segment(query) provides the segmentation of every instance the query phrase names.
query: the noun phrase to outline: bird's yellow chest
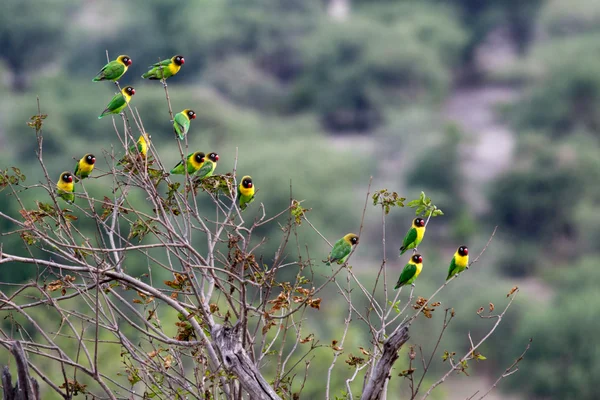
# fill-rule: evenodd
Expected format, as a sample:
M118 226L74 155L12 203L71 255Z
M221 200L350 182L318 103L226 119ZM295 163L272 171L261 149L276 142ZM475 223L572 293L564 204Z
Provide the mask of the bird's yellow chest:
M418 227L416 228L417 234L417 242L421 242L424 236L425 231L425 227Z
M182 66L175 64L177 63L172 62L171 64L170 62L168 69L169 67L169 72L173 75L177 74L179 71L181 67Z
M421 263L417 264L415 264L416 268L415 277L418 277L420 274L422 270L423 266L423 264Z
M87 173L92 171L94 167L94 164L89 164L85 162L80 162L79 165L79 170L83 172Z
M147 153L147 146L146 142L141 142L139 148L140 146L140 153L145 156Z
M253 186L250 188L246 188L242 185L239 186L240 193L244 196L253 196L254 194L254 186Z
M461 255L457 253L455 259L455 265L463 269L467 267L469 259L468 255L464 256L461 256Z
M61 180L57 183L57 188L66 192L72 192L74 189L74 183L72 182L65 182Z

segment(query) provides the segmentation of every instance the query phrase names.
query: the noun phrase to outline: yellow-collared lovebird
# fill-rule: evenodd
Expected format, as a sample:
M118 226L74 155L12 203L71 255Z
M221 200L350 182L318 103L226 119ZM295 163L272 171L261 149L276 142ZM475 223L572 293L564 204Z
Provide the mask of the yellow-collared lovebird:
M458 274L463 271L468 267L469 259L468 253L469 253L467 246L462 245L458 248L453 257L450 264L447 279L448 280L453 276Z
M406 234L403 240L402 246L400 248L400 255L404 254L407 250L416 248L421 242L423 238L425 231L425 220L421 218L414 218L413 222L411 227Z
M188 175L192 175L196 173L202 166L204 161L205 155L203 152L196 152L188 155L186 158L185 163L182 159L170 172L172 174L185 174L186 167L187 165L187 169Z
M137 152L144 158L146 158L147 154L148 146L151 144L149 136L147 133L144 133L139 136L138 141L137 141L135 146L130 146L129 151L130 154L135 155L137 148Z
M142 78L146 79L157 80L166 79L177 74L182 66L185 62L184 57L180 55L176 55L170 59L159 62L152 65L150 70L142 75Z
M92 82L97 82L105 80L116 81L124 75L128 68L132 63L132 61L130 57L126 55L119 55L116 60L112 60L103 67L94 78Z
M180 140L183 140L189 129L191 120L196 118L196 114L193 110L189 109L185 109L179 113L175 114L173 125L174 129Z
M252 202L254 199L255 190L251 176L244 176L241 181L238 187L237 196L239 207L242 212L246 208L248 204Z
M84 179L88 177L91 173L94 167L96 160L95 155L88 153L83 156L77 163L74 172L74 176L80 179Z
M67 171L63 171L60 176L56 186L58 196L70 204L74 203L75 198L74 191L74 179L72 174Z
M121 90L121 92L115 95L98 118L99 119L105 116L111 114L119 114L127 105L135 93L135 89L131 86L127 86Z
M147 155L148 147L151 144L150 137L146 132L140 135L136 144L129 147L127 153L116 165L122 165L126 163L127 160L131 162L138 157L138 153L142 159L145 159Z
M212 176L213 173L217 166L217 162L219 159L218 153L212 152L203 158L203 163L196 175L201 179Z
M423 267L423 257L419 254L414 254L406 265L403 269L395 287L395 290L405 285L409 284L413 284L421 272Z
M326 261L324 261L326 265L330 265L333 262L337 262L337 264L343 264L347 259L353 247L359 243L359 239L358 235L352 233L348 233L342 238L337 241L334 245L331 252Z

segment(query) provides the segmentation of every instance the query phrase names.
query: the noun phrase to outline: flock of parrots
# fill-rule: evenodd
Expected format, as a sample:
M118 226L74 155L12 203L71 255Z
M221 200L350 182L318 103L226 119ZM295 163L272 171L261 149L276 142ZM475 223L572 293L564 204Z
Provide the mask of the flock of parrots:
M211 176L216 168L219 157L217 153L212 152L207 155L202 152L195 152L188 155L185 160L180 161L169 173L174 174L185 174L187 169L188 174L202 179ZM85 154L77 163L73 174L67 171L62 173L57 183L57 194L68 203L73 203L75 199L74 188L75 179L79 180L87 178L92 172L96 159L93 154ZM152 65L150 70L142 75L143 79L160 80L166 79L177 74L185 62L184 56L177 55L169 59ZM93 80L95 82L106 80L115 82L125 74L132 62L131 58L126 55L121 55L115 60L111 61L103 67ZM359 241L359 237L353 233L349 233L335 243L326 263L336 262L341 265L346 261L353 248ZM414 249L414 253L424 237L426 220L416 217L405 236L400 251L401 256L408 250ZM422 271L423 263L423 257L419 254L413 254L403 269L395 287L397 289L408 284L413 284ZM115 95L98 118L108 115L121 113L135 94L135 89L131 86L127 86ZM250 176L244 176L239 184L237 198L240 209L244 210L254 199L255 188ZM460 246L455 253L450 263L447 280L466 269L469 261L468 250L467 246ZM179 139L183 140L189 129L191 120L196 118L195 112L190 109L186 109L174 116L173 127ZM141 157L146 158L149 139L144 132L138 139L137 146L133 146L129 149L130 153L138 152Z
M397 289L408 284L413 284L422 271L423 265L423 258L420 254L416 254L417 247L421 242L424 236L426 228L426 221L422 218L414 218L412 225L404 237L400 251L400 255L403 255L407 250L414 249L413 254L408 262L403 269L394 289ZM341 265L346 261L355 245L359 243L359 237L355 234L349 233L335 243L326 263L328 266L332 262L336 262ZM447 280L465 270L468 266L469 261L468 248L463 245L458 248L453 257L450 263Z
M180 161L169 173L174 174L186 174L202 179L212 176L220 156L214 152L207 154L198 151L188 155L185 160ZM68 171L62 172L57 183L57 195L69 203L73 203L75 199L75 181L87 178L94 168L96 157L92 154L85 154L77 163L73 174ZM152 65L150 70L142 75L143 79L158 80L165 80L177 74L186 61L182 55L176 55L171 58ZM111 61L102 68L94 78L92 82L107 81L117 82L125 73L133 62L128 55L120 55L117 59ZM107 115L114 114L120 114L128 104L135 93L135 89L131 86L126 86L119 93L115 95L98 118L100 119ZM244 210L254 199L255 190L251 176L243 176L237 190L237 198L240 209ZM196 118L195 112L190 109L185 109L174 116L173 128L179 139L183 140L189 129L191 120ZM138 154L142 159L146 157L150 140L146 133L142 133L135 146L130 147L128 151L130 155ZM126 161L124 157L117 165L121 165Z

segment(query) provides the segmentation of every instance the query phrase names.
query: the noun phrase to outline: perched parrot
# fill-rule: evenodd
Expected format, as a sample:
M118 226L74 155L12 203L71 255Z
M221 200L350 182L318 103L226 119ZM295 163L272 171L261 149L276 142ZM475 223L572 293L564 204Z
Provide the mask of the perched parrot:
M409 284L413 284L421 272L423 265L422 266L423 259L420 254L414 254L406 265L403 269L395 287L395 290L405 285Z
M74 170L74 174L76 178L84 179L88 177L91 173L94 168L94 165L96 161L95 155L89 153L86 154L78 161Z
M164 77L166 79L177 74L182 66L185 62L184 57L180 55L176 55L170 59L159 62L152 65L150 70L142 75L142 78L147 79L156 80L160 80Z
M75 198L74 191L74 180L73 176L70 172L66 171L62 172L56 185L57 189L57 195L70 204L74 203Z
M326 265L330 265L332 262L336 262L339 264L343 264L347 259L353 247L354 246L359 243L359 238L356 234L348 233L342 238L337 241L334 245L328 259L324 261Z
M115 95L102 113L98 118L99 119L107 115L112 114L119 114L127 105L135 93L135 89L131 86L127 86L121 90L121 92Z
M242 212L246 208L248 204L252 202L254 199L255 190L251 176L244 176L241 181L238 187L237 196L239 207Z
M148 134L146 133L140 135L137 142L135 146L130 146L129 151L130 154L135 155L136 153L136 149L143 158L146 158L147 154L148 146L151 144L150 139Z
M199 170L197 171L196 175L201 179L212 176L213 173L216 168L219 158L218 153L212 152L203 158L203 163Z
M409 229L404 238L402 245L400 249L400 255L403 255L407 250L416 248L421 242L423 238L425 231L425 220L421 218L415 218L410 229Z
M196 118L196 113L190 109L186 109L181 112L175 115L173 125L174 129L180 140L183 140L189 129L191 120Z
M97 82L105 80L116 81L124 75L128 68L132 63L132 61L130 57L126 55L121 55L115 60L111 61L103 67L93 80L93 82Z
M467 246L462 245L458 248L453 257L450 264L449 269L448 275L446 280L448 280L453 276L458 274L463 271L468 267L469 259L468 253L469 253Z
M131 161L136 158L137 158L138 154L143 158L146 158L148 149L148 147L151 143L149 135L145 133L139 136L138 140L135 145L130 146L128 150L126 155L116 164L121 165L125 164L127 160Z
M192 175L196 173L202 166L204 161L205 155L203 152L197 152L187 155L185 163L182 159L170 172L172 174L185 174L186 167L187 165L187 169L188 175Z

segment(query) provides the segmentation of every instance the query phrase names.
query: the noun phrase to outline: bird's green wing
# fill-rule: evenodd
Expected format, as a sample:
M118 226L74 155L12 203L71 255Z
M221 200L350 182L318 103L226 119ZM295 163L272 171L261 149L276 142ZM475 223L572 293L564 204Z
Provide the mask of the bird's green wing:
M196 175L201 178L204 178L210 175L214 169L214 164L210 159L206 158L204 163L201 168L197 171Z
M408 283L415 275L417 270L417 266L413 264L409 263L407 264L406 264L401 274L395 287L395 289L397 289L402 286Z
M330 257L330 262L339 261L343 260L351 251L351 245L342 238L336 242L331 252Z
M179 113L175 115L174 120L174 128L180 140L183 140L184 136L187 132L189 128L190 122L188 118L184 115L180 113Z
M417 269L416 265L409 263L404 268L401 274L395 287L395 289L397 289L402 286L406 284L414 277L417 270Z
M104 115L108 112L112 112L126 105L126 101L125 97L121 94L116 94L107 106L103 113Z
M74 170L74 176L78 176L79 166L79 161L78 163L77 161L76 166Z
M183 160L182 160L169 172L172 174L184 174L185 169Z
M417 232L416 228L412 227L411 228L404 237L402 246L400 250L401 250L401 254L404 254L410 244L414 243L417 238Z
M455 258L453 257L450 264L447 279L445 280L448 280L457 273L458 273L458 267L457 267L455 262Z
M94 81L98 81L106 79L107 80L115 80L119 78L124 74L125 70L125 66L117 61L112 61L104 66L94 79Z
M151 67L167 66L171 64L171 59L168 59L152 64Z

